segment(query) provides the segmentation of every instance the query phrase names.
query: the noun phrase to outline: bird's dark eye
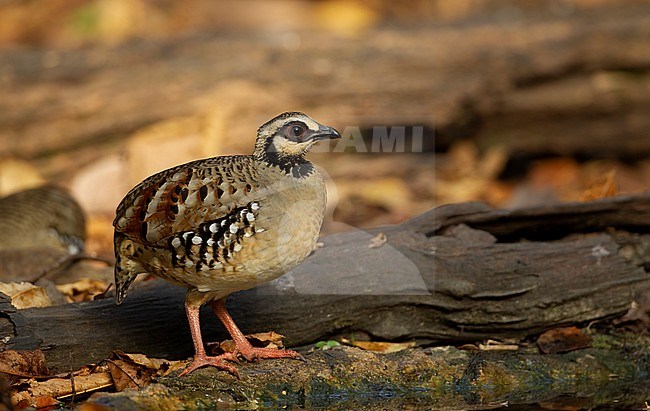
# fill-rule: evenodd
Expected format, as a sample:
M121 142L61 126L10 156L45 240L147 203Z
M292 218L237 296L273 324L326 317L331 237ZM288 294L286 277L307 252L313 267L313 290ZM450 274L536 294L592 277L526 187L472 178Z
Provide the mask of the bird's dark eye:
M306 131L306 127L304 125L300 124L294 124L289 126L286 133L288 138L295 140L303 136Z

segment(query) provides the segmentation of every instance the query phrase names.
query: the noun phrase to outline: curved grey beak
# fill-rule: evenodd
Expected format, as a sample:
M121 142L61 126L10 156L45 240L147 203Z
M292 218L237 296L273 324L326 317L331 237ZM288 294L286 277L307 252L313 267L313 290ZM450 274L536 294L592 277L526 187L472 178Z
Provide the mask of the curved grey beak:
M310 135L309 139L316 141L331 139L337 139L342 138L340 134L337 130L333 128L328 126L320 125L318 131Z

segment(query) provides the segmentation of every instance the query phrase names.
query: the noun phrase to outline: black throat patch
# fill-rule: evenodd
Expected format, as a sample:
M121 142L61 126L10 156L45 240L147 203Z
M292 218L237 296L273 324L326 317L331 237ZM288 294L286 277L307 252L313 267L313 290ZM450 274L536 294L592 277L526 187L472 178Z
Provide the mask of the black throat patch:
M286 174L291 175L295 178L304 178L312 174L315 170L313 165L301 155L294 155L288 156L273 150L269 141L266 147L263 160L271 166L276 166Z

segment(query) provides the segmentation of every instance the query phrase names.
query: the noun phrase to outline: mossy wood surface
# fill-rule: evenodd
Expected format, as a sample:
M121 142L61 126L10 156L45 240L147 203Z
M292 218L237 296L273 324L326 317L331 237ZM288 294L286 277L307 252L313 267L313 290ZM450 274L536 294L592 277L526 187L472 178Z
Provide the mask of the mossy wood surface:
M306 363L293 360L268 360L261 363L239 366L240 379L215 369L202 369L184 378L166 377L140 392L130 391L117 394L97 394L90 401L124 410L137 409L170 409L175 406L184 409L265 409L364 409L368 410L413 409L485 409L541 402L554 403L559 407L569 396L572 409L589 409L614 402L619 409L639 407L650 393L648 340L627 341L621 338L597 337L602 340L613 342L616 348L595 348L558 355L537 355L534 348L517 353L460 351L450 347L431 349L411 349L392 354L383 355L348 347L342 347L308 354Z

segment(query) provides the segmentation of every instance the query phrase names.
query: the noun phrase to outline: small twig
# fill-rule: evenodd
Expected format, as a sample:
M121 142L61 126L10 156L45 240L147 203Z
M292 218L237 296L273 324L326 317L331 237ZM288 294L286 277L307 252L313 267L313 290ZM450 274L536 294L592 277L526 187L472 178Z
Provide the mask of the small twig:
M73 372L70 372L71 391L70 408L72 410L74 409L74 405L76 393L76 389L74 380L74 376Z
M21 378L30 379L32 378L37 379L47 379L56 378L52 376L39 375L37 374L35 375L31 375L19 372L12 369L8 369L6 368L2 365L0 365L0 373L4 373L10 375Z
M108 291L112 288L113 284L114 283L109 283L105 290L102 292L94 296L92 300L94 301L99 300L105 298L106 295Z

